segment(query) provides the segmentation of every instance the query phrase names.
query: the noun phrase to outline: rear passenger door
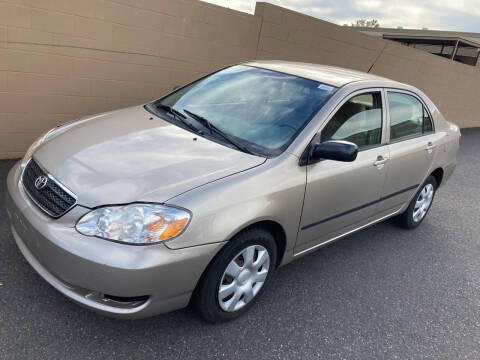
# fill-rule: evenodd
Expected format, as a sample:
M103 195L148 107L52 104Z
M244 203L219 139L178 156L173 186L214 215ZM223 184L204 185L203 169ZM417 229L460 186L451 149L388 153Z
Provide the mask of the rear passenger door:
M380 214L393 212L410 199L428 174L437 148L437 141L430 113L423 102L413 93L394 89L386 91L386 95L389 124L388 126L390 158L387 165L387 174L381 200L377 209Z

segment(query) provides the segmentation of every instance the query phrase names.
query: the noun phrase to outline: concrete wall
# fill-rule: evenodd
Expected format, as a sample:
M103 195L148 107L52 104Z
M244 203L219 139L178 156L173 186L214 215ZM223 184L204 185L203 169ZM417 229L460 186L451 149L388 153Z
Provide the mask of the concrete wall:
M258 3L255 16L194 0L0 0L0 158L20 157L31 142L43 131L63 122L80 116L142 103L160 96L176 85L183 84L199 76L231 63L253 59L286 59L331 64L366 71L373 65L371 72L416 85L430 95L447 117L463 126L480 126L474 107L480 88L480 70L456 63L390 42L265 3Z
M146 102L159 97L176 85L183 84L215 69L236 62L255 58L261 18L198 1L168 0L0 0L0 158L19 157L40 133L62 122L84 115Z

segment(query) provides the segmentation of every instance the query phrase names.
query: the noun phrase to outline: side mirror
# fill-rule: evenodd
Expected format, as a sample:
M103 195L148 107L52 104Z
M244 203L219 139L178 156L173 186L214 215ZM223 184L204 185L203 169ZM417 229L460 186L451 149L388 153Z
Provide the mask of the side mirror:
M308 164L316 163L322 159L326 159L330 160L346 162L352 162L356 159L358 152L358 146L352 142L335 140L333 140L313 145L310 148L308 159Z

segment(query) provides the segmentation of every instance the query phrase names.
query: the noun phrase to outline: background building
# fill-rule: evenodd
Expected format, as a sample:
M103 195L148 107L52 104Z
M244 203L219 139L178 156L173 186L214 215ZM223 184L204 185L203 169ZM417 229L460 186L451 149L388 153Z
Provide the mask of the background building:
M480 66L480 62L478 60L480 52L480 33L474 33L425 30L380 28L355 28L366 34L398 42L406 46L429 52L429 53L469 65L476 66Z

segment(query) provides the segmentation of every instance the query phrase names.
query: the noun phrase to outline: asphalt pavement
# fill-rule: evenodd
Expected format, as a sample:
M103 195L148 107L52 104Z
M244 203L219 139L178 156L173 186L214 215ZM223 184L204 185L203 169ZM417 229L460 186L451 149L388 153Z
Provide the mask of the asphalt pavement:
M399 229L390 221L379 224L330 245L279 269L263 296L245 316L235 321L218 325L206 324L189 308L143 320L127 321L107 318L82 308L66 298L41 279L23 258L13 241L4 206L5 177L14 161L0 161L0 359L215 359L450 359L480 359L480 129L464 130L458 166L450 181L438 192L432 208L422 225L414 231Z

